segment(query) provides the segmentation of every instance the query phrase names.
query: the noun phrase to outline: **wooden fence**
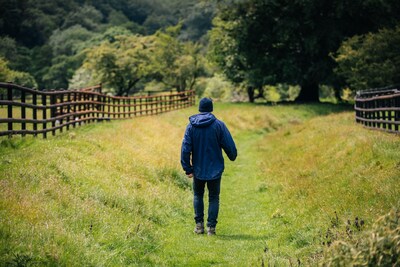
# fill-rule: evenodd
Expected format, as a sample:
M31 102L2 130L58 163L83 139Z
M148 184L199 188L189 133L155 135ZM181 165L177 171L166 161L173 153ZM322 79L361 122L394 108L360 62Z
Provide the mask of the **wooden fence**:
M60 132L83 124L116 119L127 119L139 116L154 115L170 111L188 107L194 105L195 97L194 91L172 92L148 96L118 97L106 95L101 93L101 85L85 88L80 90L40 91L9 83L0 83L0 89L7 95L0 97L0 136L25 135L30 134L36 136L41 133L45 139L50 131L54 136L58 130Z
M373 89L361 91L358 91L356 95L355 102L356 122L363 124L366 127L374 129L382 130L394 133L400 133L399 129L400 121L400 90L392 88L381 88L379 89Z

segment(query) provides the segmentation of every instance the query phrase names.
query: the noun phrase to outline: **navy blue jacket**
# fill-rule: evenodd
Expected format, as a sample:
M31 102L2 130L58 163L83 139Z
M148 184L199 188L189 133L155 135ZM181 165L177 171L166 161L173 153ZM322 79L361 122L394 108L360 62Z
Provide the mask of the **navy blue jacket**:
M224 150L230 160L233 161L237 158L237 150L231 134L223 122L219 120L211 113L202 113L191 116L189 119L190 123L187 126L182 144L181 155L181 164L186 174L193 174L195 178L203 180L211 180L220 178L224 170L224 159L222 153L222 149Z

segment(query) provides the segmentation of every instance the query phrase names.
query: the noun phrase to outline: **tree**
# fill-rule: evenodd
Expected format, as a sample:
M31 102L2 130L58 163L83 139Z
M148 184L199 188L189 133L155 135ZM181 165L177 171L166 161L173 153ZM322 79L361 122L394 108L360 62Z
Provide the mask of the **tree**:
M210 33L210 43L209 58L219 66L226 77L234 83L245 85L250 102L254 102L255 99L263 96L263 90L264 78L260 64L263 60L249 60L245 57L250 57L250 53L255 51L251 51L249 50L245 52L240 43L246 41L239 39L242 37L236 35L242 31L239 27L241 28L236 22L227 20L225 21L218 17L214 21L214 27ZM255 95L257 89L258 95Z
M112 41L104 41L101 45L94 47L88 51L83 67L84 68L92 72L99 84L100 82L114 90L117 96L127 95L138 91L136 84L142 79L147 76L149 58L148 52L152 49L154 41L154 37L144 37L136 35L123 35L114 37L116 39Z
M37 84L35 80L29 73L16 71L9 68L8 63L8 61L1 57L0 58L0 81L5 82L12 82L16 84L23 85L28 87L35 88L37 87Z
M182 25L179 24L168 28L164 31L158 31L155 35L156 37L154 47L154 51L152 54L152 64L150 74L162 81L167 87L177 89L177 91L192 90L196 80L203 70L203 65L200 54L200 46L190 42L182 43L178 39Z
M109 14L107 20L108 18L108 23L113 26L123 27L129 30L133 33L143 34L144 32L144 27L140 25L139 24L129 20L128 17L125 16L123 12L119 11L117 11L113 9Z
M214 22L215 27L211 32L211 56L222 69L229 68L224 71L231 80L247 84L250 101L254 100L254 89L264 84L273 84L280 83L297 84L302 87L297 101L319 101L318 93L320 84L337 84L333 71L335 63L329 54L337 50L344 38L358 34L376 30L384 25L394 25L400 20L400 5L398 1L390 0L351 1L337 0L333 1L329 0L286 0L282 1L270 0L247 0L220 5L218 15Z
M54 1L42 0L29 1L23 0L0 0L0 31L3 35L7 35L15 39L19 43L30 48L39 45L43 45L51 34L53 30L57 29L68 13L77 8L77 3L73 0L52 0Z
M376 33L370 33L365 35L355 36L343 42L334 58L338 65L335 70L337 74L344 78L348 86L354 90L361 90L371 88L390 86L396 84L400 84L400 25L393 29L383 29Z
M0 57L4 58L9 62L8 65L13 69L18 71L29 72L29 66L31 65L30 50L26 47L19 44L13 38L6 36L0 38Z
M54 56L66 55L69 56L74 55L83 49L86 44L85 43L89 40L95 37L96 35L95 33L88 30L80 25L74 25L70 27L63 30L58 29L53 32L48 41L48 44L51 46Z
M197 41L202 39L212 27L212 20L215 15L216 9L215 4L209 1L201 1L195 4L183 21L183 27L181 32L179 38L185 40Z
M84 49L90 47L93 41L91 41L100 35L86 29L79 25L76 25L62 30L60 29L55 30L48 40L47 49L50 49L50 55L43 54L44 58L49 57L49 62L43 62L43 58L34 64L40 69L36 72L40 78L39 82L40 88L68 88L69 86L68 82L77 68L82 64L84 57ZM46 52L38 50L37 53L41 53ZM42 62L45 64L40 64Z
M90 5L84 5L75 11L68 14L64 20L63 24L61 28L64 29L69 28L75 25L79 25L84 28L91 31L98 31L100 26L101 26L103 18L103 14L98 10L94 7Z
M87 50L86 58L82 67L86 70L81 70L75 75L81 75L81 77L86 77L88 72L92 73L96 83L102 83L112 89L118 95L128 95L139 91L144 87L144 83L153 80L161 82L168 88L175 88L180 91L192 89L195 83L197 78L202 72L202 62L199 52L199 46L189 42L187 43L180 42L177 38L181 25L167 28L165 31L159 31L153 35L146 36L134 35L130 34L113 36L100 44ZM74 84L77 84L76 79L74 79Z

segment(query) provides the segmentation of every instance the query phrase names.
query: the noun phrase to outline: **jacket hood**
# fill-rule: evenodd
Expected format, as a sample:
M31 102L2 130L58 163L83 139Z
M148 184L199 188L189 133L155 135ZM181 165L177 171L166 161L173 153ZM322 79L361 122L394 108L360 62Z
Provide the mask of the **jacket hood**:
M188 118L192 126L199 128L206 127L212 124L216 119L216 118L212 113L207 113L202 113L194 115Z

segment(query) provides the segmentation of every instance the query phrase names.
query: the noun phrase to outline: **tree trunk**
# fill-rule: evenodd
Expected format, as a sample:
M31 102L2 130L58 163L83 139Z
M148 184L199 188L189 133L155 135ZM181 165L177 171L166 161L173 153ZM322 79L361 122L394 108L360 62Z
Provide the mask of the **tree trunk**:
M304 82L301 86L300 94L299 95L296 99L295 101L298 102L319 102L319 85L315 82Z
M264 91L262 86L261 86L259 87L258 88L258 92L257 96L254 97L256 98L264 98Z
M341 93L340 95L341 91L340 93L340 88L334 88L335 96L338 101L338 102L342 102Z
M254 88L252 86L248 86L247 89L248 96L249 100L250 103L254 103L255 98L254 93Z
M125 89L123 88L118 88L117 93L116 91L116 96L123 96L123 94L125 91Z

